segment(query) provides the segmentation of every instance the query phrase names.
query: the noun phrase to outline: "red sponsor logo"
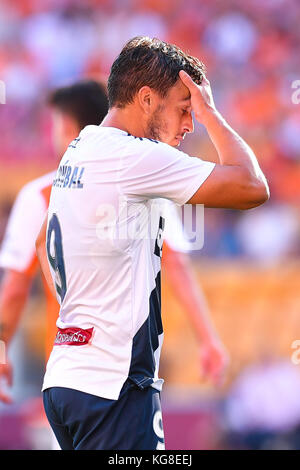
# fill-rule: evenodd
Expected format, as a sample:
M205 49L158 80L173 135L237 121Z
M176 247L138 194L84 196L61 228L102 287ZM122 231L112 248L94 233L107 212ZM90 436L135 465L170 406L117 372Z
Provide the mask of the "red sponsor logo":
M73 327L63 329L59 328L55 338L54 345L75 345L79 346L81 345L88 344L92 336L93 328L84 329Z

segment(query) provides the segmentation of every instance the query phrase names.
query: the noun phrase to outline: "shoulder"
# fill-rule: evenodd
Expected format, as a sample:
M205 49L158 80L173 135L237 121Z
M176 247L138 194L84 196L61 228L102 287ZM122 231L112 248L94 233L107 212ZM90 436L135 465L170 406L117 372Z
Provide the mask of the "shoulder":
M18 198L21 197L38 197L42 196L44 190L52 185L54 177L55 177L55 171L52 171L26 183L21 189L18 194Z
M56 172L52 171L39 177L32 180L25 184L20 191L21 192L28 193L32 192L33 193L37 193L42 191L42 190L50 185L52 185L54 177Z
M52 183L55 175L55 171L48 173L28 182L22 187L17 195L14 205L14 209L25 207L26 209L30 207L32 211L36 210L38 208L45 209L48 204L51 188Z
M132 136L131 134L127 134L128 138L128 148L132 153L136 153L142 158L150 154L152 159L157 160L165 159L168 161L173 162L179 159L184 159L185 157L189 157L187 154L163 142L148 138L142 137L144 138Z

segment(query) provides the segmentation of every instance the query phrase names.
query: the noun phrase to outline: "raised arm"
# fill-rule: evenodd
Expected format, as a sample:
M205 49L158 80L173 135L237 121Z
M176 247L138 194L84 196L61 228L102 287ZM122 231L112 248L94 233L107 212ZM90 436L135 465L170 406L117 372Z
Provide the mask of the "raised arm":
M255 154L245 141L232 129L216 108L213 99L209 81L205 78L200 86L193 82L192 78L185 72L180 71L180 77L185 86L189 89L191 97L191 105L197 120L205 126L211 140L218 154L219 162L210 175L187 203L194 204L204 204L208 207L217 207L239 209L249 209L258 206L269 199L269 188L265 177L260 168Z

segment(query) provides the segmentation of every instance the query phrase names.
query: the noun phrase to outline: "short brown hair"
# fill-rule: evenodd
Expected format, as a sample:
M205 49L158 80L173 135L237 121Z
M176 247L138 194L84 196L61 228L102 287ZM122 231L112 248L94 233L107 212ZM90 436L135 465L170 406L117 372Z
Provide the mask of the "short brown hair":
M179 77L178 76L180 70L185 70L197 84L201 84L205 71L205 66L200 60L183 52L180 48L175 45L167 43L156 38L142 37L135 37L126 44L117 58L113 63L108 81L108 90L109 108L115 106L121 108L132 102L134 97L140 88L146 85L157 91L162 97L166 96L169 89L175 84Z

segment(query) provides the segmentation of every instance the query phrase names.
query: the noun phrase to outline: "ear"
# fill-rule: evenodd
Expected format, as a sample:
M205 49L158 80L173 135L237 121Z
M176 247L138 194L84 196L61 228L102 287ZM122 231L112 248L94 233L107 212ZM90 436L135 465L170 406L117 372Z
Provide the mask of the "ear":
M140 107L141 107L146 115L151 114L155 106L155 99L153 90L148 86L143 86L138 92L137 96Z

